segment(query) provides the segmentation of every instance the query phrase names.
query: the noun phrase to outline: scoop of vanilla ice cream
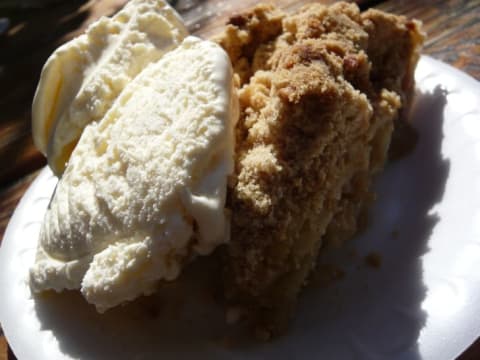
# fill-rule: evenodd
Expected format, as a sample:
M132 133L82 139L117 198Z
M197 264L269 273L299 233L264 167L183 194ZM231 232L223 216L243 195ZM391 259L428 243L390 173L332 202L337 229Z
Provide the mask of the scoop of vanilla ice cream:
M35 144L47 157L49 165L55 174L59 175L64 171L65 165L85 126L92 121L100 121L125 86L129 82L150 63L157 60L180 43L188 33L181 20L172 8L164 0L132 0L121 11L111 18L104 17L92 24L84 34L58 48L45 63L35 95L32 108L32 131Z
M229 223L225 207L227 177L233 170L234 135L233 131L238 112L238 104L232 84L232 71L228 55L217 44L188 36L179 47L163 56L159 61L150 65L128 84L101 121L92 123L86 127L57 186L44 220L35 264L30 273L31 286L34 291L72 289L80 289L87 301L94 304L100 312L153 290L160 279L171 280L178 276L184 264L194 257L211 253L218 245L228 241Z

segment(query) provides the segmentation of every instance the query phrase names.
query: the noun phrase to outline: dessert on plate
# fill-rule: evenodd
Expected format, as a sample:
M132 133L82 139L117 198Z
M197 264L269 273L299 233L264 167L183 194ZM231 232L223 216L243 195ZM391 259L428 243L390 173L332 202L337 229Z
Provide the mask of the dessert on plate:
M59 48L45 64L33 105L33 131L36 144L48 158L51 169L61 176L42 225L36 260L29 274L33 291L77 289L101 312L154 290L161 282L177 280L183 267L198 256L211 254L217 247L222 252L225 294L230 304L243 310L264 339L281 332L288 322L301 289L305 285L321 249L330 243L341 244L360 229L372 197L371 178L383 168L395 125L410 102L414 84L413 75L423 38L418 22L374 10L361 13L355 4L307 5L289 15L271 5L259 5L244 13L233 16L223 32L213 42L190 37L174 11L162 0L132 1L119 14L91 26L86 34Z
M361 13L355 4L337 3L331 6L309 4L289 15L271 5L261 5L231 18L224 32L215 39L229 54L239 83L240 117L236 128L235 173L229 187L228 205L232 211L231 238L225 256L227 298L248 310L262 337L280 332L286 325L301 289L307 281L321 248L330 243L340 244L359 230L372 197L371 179L384 166L395 122L399 120L402 110L408 107L414 84L413 76L423 38L418 22L375 10Z
M111 18L103 17L89 27L84 34L59 47L45 63L32 105L32 131L34 141L37 147L47 158L49 166L57 176L64 172L65 165L83 130L87 124L101 120L127 83L134 79L147 65L158 60L167 52L179 45L188 32L178 14L165 1L155 0L132 0L119 12Z
M113 19L124 19L130 13L131 28L105 29L99 25L111 21L104 19L88 28L87 34L95 33L103 39L122 37L103 48L95 48L95 40L80 37L56 51L46 64L37 93L34 110L54 109L55 116L49 147L69 154L56 137L79 137L53 195L42 225L35 263L30 271L30 284L33 291L79 289L87 301L95 305L100 312L155 290L159 281L170 281L178 277L183 266L198 255L206 255L228 240L229 221L225 205L227 176L233 171L233 130L237 115L237 101L233 86L231 64L225 52L216 43L188 36L172 50L162 53L165 43L173 47L179 33L164 14L172 15L173 11L162 1L133 1ZM104 53L105 59L90 63L79 84L68 75L59 79L50 74L57 64L68 64L72 52L79 59L91 59L91 53ZM71 96L61 94L53 98L44 94L53 87L62 86L70 95L70 89L79 89ZM125 86L115 94L111 84ZM81 104L84 100L93 102L93 107ZM97 120L98 109L106 110ZM57 158L57 153L47 153L48 157ZM147 45L139 39L150 39ZM140 12L148 4L148 11ZM79 124L85 125L79 133ZM40 98L44 105L37 105Z

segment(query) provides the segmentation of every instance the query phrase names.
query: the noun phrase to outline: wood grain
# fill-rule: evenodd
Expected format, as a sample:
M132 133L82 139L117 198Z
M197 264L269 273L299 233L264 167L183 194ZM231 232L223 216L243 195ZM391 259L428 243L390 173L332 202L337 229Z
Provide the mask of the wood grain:
M9 220L13 212L21 198L38 174L39 170L37 170L19 180L12 185L4 189L0 193L0 214L0 234L2 238Z
M417 0L403 1L389 0L379 4L376 8L422 20L424 24L424 29L428 35L423 52L450 64L466 72L478 80L480 79L480 0L435 0L425 1Z
M6 225L19 200L36 176L36 170L45 165L44 157L33 147L30 126L30 106L41 68L51 52L63 42L81 33L89 24L100 16L114 14L127 0L105 0L99 1L72 0L52 2L50 7L20 10L16 7L8 7L0 2L0 18L7 17L11 20L8 31L0 35L0 110L0 183L0 238L2 240ZM412 0L358 0L359 5L363 9L373 6L383 10L420 19L429 35L423 52L463 70L475 78L480 80L480 0L432 0L428 1ZM231 14L245 9L257 3L257 0L232 1L226 0L177 0L176 5L191 32L204 37L210 37L222 28ZM284 9L293 9L314 0L278 0L273 2ZM480 359L480 339L458 359L463 360ZM7 351L7 345L0 328L0 360L14 359L13 353ZM324 0L323 3L331 3L335 0ZM17 4L13 1L4 4Z

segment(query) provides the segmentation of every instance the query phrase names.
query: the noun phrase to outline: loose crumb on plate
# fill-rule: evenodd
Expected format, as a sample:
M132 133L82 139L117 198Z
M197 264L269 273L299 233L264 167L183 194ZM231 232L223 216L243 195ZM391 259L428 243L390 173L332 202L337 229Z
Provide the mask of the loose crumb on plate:
M370 267L375 269L379 269L381 267L382 263L382 259L381 255L377 252L371 252L365 256L365 264Z

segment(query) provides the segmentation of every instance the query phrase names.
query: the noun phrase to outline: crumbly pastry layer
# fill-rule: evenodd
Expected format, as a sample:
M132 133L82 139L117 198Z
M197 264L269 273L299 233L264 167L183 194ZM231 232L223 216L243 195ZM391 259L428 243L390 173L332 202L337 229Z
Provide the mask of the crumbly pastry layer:
M287 14L270 5L260 5L245 13L232 17L224 32L216 40L229 53L239 85L240 117L236 132L236 153L235 174L230 183L228 203L232 210L231 241L227 251L225 284L227 296L233 304L245 306L264 338L280 332L288 322L300 290L307 280L321 248L328 242L341 243L355 234L361 225L365 210L373 197L370 188L372 176L383 167L394 127L401 110L408 105L414 83L413 76L423 38L418 22L374 10L361 13L355 4L338 3L329 7L318 4L307 5L293 14Z

